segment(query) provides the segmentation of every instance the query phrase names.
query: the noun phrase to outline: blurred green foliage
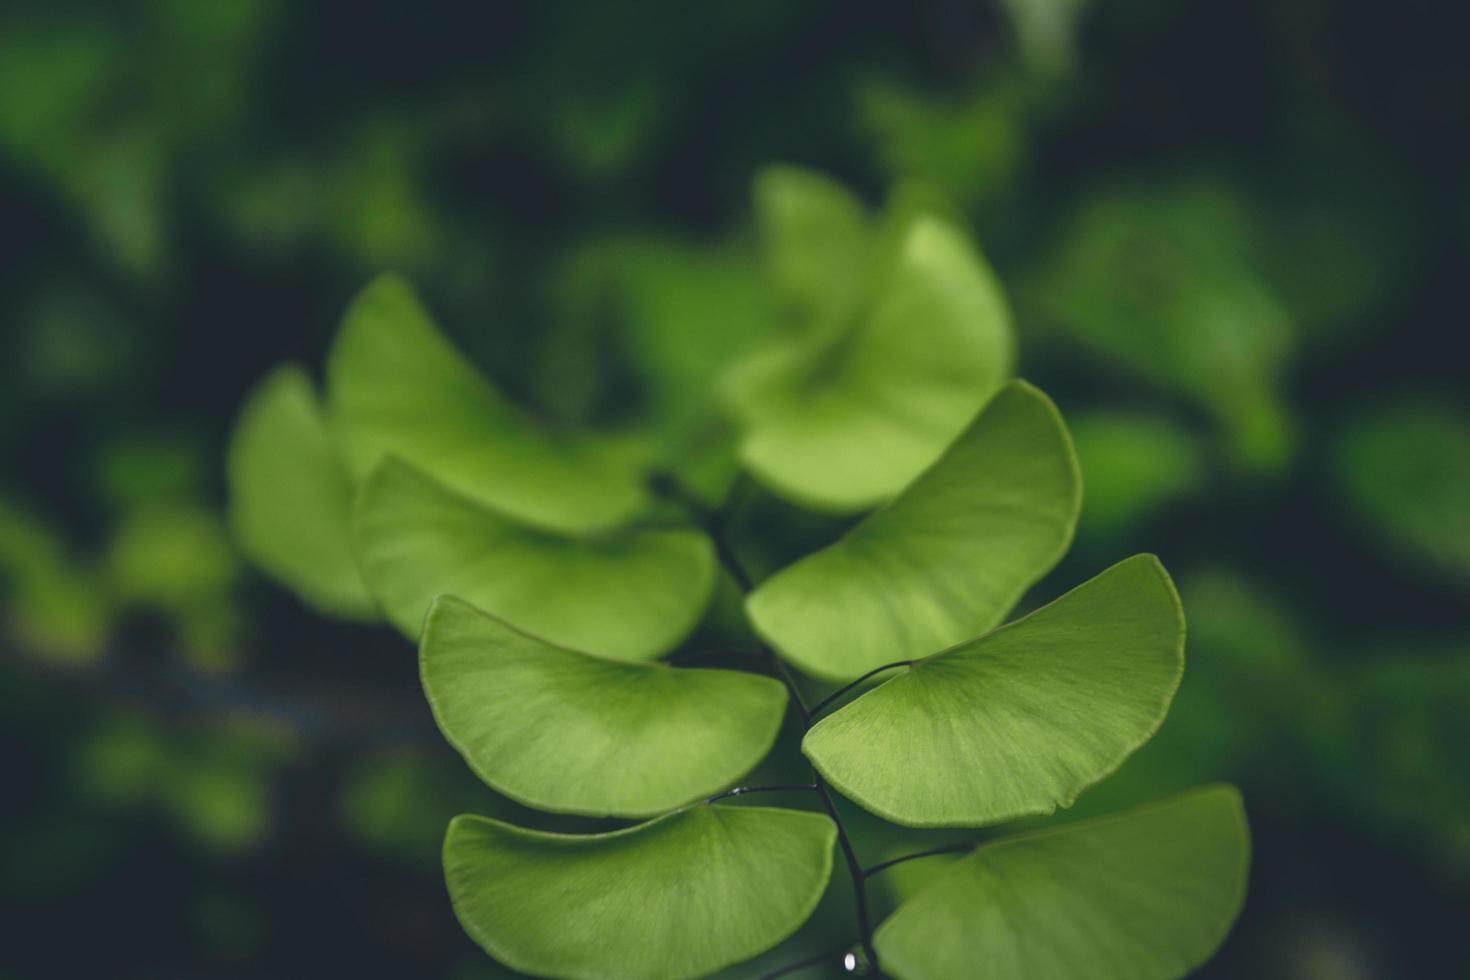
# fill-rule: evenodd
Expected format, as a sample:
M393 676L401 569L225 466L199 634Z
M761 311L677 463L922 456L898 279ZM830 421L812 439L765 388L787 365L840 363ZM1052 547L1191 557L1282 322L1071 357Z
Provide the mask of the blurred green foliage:
M873 209L893 182L918 178L952 199L1016 301L1022 373L1053 394L1074 425L1087 488L1074 557L1036 592L1080 580L1093 555L1152 548L1177 572L1192 625L1186 676L1168 724L1119 775L1107 808L1212 777L1241 782L1257 829L1262 871L1222 975L1283 975L1309 961L1372 977L1464 973L1466 733L1466 401L1458 334L1467 208L1462 36L1439 7L1416 3L1390 17L1367 2L1234 5L1013 0L1002 5L648 4L640 12L549 4L469 15L452 5L13 1L0 13L0 642L6 736L21 754L1 879L16 911L15 974L342 971L480 975L442 907L434 855L444 812L396 833L344 829L361 846L414 852L390 878L333 849L342 779L397 757L401 781L351 799L393 801L453 797L459 767L431 742L399 644L323 627L238 565L222 532L224 438L244 393L273 363L319 363L346 298L389 265L410 273L463 350L511 395L554 421L640 427L712 497L734 473L727 432L703 411L719 365L750 352L777 315L759 281L746 185L759 166L784 159L835 173ZM756 490L741 505L742 549L763 573L841 532ZM229 737L220 702L282 718L295 735L281 751L181 749L176 743ZM83 772L82 760L148 775L134 805L48 774ZM194 842L249 840L259 875L199 854ZM137 765L98 747L115 728L120 744L168 745L171 762ZM47 929L95 909L96 955ZM159 948L157 922L190 922L173 947ZM194 828L188 810L223 812L213 833Z

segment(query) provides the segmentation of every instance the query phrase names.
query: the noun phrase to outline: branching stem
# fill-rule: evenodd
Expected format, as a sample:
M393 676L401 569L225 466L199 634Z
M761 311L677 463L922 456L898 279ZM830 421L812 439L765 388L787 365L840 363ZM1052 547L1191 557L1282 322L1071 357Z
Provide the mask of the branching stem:
M754 582L732 549L721 514L712 509L670 475L660 474L649 481L653 490L685 508L691 517L712 539L721 565L746 595L754 589ZM872 942L873 933L866 894L864 873L842 819L823 776L812 768L813 787L836 828L838 841L853 884L860 944L872 974L880 974L878 957ZM762 649L768 656L773 668L788 690L792 706L798 713L803 732L810 728L814 712L808 706L797 682L789 667L774 651L763 645ZM820 962L816 960L783 968L776 975ZM833 699L828 697L819 707L824 706Z
M894 668L913 665L914 661L910 660L903 660L876 667L835 691L810 709L810 715L815 716L819 714L828 706L875 675Z
M916 859L944 854L965 852L970 850L975 846L972 844L951 844L894 858L866 868L862 872L865 879L874 875L892 866Z

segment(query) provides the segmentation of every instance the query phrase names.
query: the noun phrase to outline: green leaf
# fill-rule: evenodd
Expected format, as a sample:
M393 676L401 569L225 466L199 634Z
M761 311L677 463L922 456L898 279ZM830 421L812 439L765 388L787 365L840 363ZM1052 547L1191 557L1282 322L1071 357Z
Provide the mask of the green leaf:
M944 221L922 215L907 222L902 243L888 267L878 271L881 283L870 305L839 323L840 329L787 338L761 349L737 366L727 382L733 407L744 428L739 454L749 470L771 489L800 504L833 512L857 512L892 497L934 460L1010 374L1014 353L1009 314L992 273L960 232Z
M527 974L570 978L639 977L648 980L704 976L768 950L794 932L812 913L830 876L835 827L825 815L784 809L700 805L623 830L599 835L561 835L527 830L483 817L462 815L451 821L444 847L446 878L456 915L468 934L498 961Z
M361 480L387 454L397 454L455 490L530 523L565 531L585 531L623 524L648 503L639 472L612 447L595 439L557 435L541 428L491 386L438 331L409 285L396 276L382 276L369 285L350 306L329 356L327 368L330 413L352 473Z
M433 603L420 642L421 672L425 691L440 729L478 775L502 794L537 809L595 816L647 817L717 792L752 769L769 750L780 727L786 703L784 685L771 678L741 671L692 669L611 660L562 648L525 634L448 595Z
M933 885L901 906L876 931L875 942L884 970L900 980L925 980L980 975L995 980L1163 980L1182 976L1204 962L1221 945L1243 903L1249 862L1249 835L1238 792L1218 784L1119 814L1009 838L982 846L947 869Z
M651 659L673 647L693 628L712 594L716 574L713 546L703 534L692 529L630 529L575 536L546 531L524 524L448 489L401 460L392 457L377 468L360 490L352 528L364 579L392 622L415 641L431 601L440 594L453 594L527 632L572 649L595 649L610 656L632 660Z
M790 166L770 166L759 173L753 187L753 202L767 269L777 299L792 312L801 325L836 321L854 311L868 285L862 273L872 257L872 230L865 205L840 184L819 173Z
M1403 404L1357 422L1338 439L1334 451L1338 478L1352 506L1386 541L1409 555L1425 559L1437 569L1470 583L1470 469L1470 417L1427 405Z
M1152 555L1139 555L1121 562L1018 622L924 659L816 724L805 737L802 751L840 792L887 820L910 826L976 826L1068 807L1082 791L1112 772L1160 727L1183 669L1184 620L1178 597L1164 569Z
M1175 499L1198 487L1204 473L1204 459L1197 438L1189 431L1166 417L1106 411L1096 411L1071 418L1071 428L1083 470L1087 475L1087 501L1081 523L1083 536L1106 537L1123 534Z
M1050 399L1027 383L1015 380L1003 388L937 462L887 507L874 513L832 545L793 564L761 584L747 600L748 613L757 631L793 663L813 675L845 681L884 663L924 656L995 627L1028 587L1054 566L1070 542L1081 501L1081 479L1066 428Z
M287 364L268 375L248 397L235 427L228 453L227 472L230 491L229 519L236 541L250 561L323 612L354 619L377 619L377 612L360 578L351 550L349 527L353 489L332 444L312 383L303 368Z
M1290 457L1292 429L1280 391L1294 340L1293 322L1270 285L1258 271L1256 216L1249 202L1228 188L1202 183L1096 196L1076 217L1062 244L1028 288L1040 316L1089 353L1197 402L1218 417L1228 431L1239 463L1263 469L1279 466Z

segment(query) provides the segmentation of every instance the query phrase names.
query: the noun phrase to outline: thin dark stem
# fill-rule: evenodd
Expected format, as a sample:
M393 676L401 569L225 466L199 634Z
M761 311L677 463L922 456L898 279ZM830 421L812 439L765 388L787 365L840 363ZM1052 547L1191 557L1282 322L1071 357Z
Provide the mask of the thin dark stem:
M652 490L680 504L712 539L720 563L744 593L752 591L754 583L730 545L723 518L671 476L659 474L651 482ZM872 974L880 974L878 957L872 942L873 933L866 895L864 874L849 836L823 776L813 767L813 786L826 812L835 825L839 844L853 884L860 943ZM784 661L772 650L763 646L776 672L789 691L793 708L798 712L803 731L810 728L813 712L808 707L796 679Z
M712 803L722 799L749 794L771 792L815 791L819 788L814 784L779 784L743 787L736 787L707 798L705 803Z
M743 593L749 593L754 587L754 583L731 548L720 515L670 474L656 474L649 482L654 492L662 495L683 507L690 516L708 535L714 543L720 564L732 577Z
M862 874L866 879L892 866L916 859L944 854L965 852L970 850L975 846L972 844L952 844L906 855L879 863L863 870Z
M839 845L844 855L853 883L861 946L873 971L877 971L878 958L872 943L872 931L866 895L865 878L848 834L835 805L824 779L814 771L818 795L829 816L836 826Z
M845 685L818 703L810 709L810 715L816 716L826 707L876 674L898 667L911 665L915 662L911 660L902 660L877 667L865 673L851 682Z
M806 968L818 965L827 960L841 955L842 950L835 950L822 953L799 961L793 962L761 975L757 980L775 980Z
M798 711L801 722L804 729L810 726L812 712L807 706L803 695L795 678L787 664L773 651L767 651L770 660L774 668L787 688L792 700L793 707Z

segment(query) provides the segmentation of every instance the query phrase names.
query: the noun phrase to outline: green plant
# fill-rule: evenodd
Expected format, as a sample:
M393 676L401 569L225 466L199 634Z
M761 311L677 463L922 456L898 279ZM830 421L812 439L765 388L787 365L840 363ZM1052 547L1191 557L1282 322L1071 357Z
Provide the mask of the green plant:
M423 686L441 731L481 779L505 796L541 812L644 821L590 834L555 833L473 815L454 818L444 841L445 877L463 928L500 962L536 976L702 976L762 954L798 930L826 892L836 846L854 886L853 942L831 955L854 970L909 978L962 977L1176 977L1205 960L1223 939L1242 902L1249 842L1236 791L1215 785L1112 817L902 854L864 867L836 792L900 828L974 828L1051 813L1112 772L1161 724L1182 674L1184 620L1172 582L1153 556L1131 557L1007 626L1002 621L1068 548L1081 504L1081 479L1066 426L1048 397L1011 375L1014 343L1006 305L986 265L944 213L905 193L875 218L850 193L814 174L774 168L757 181L756 206L775 296L788 318L724 371L729 454L749 476L688 484L677 443L632 432L558 432L518 409L454 350L401 279L380 278L351 305L328 359L324 405L297 368L270 377L244 408L230 458L234 525L246 554L323 611L358 618L381 614L419 645ZM829 543L756 583L731 526L754 484L803 508L856 521ZM875 928L867 888L877 874L911 859L965 851ZM809 768L799 782L739 784L773 750L788 710ZM741 593L742 622L705 627L729 645L695 645L664 660L703 620L720 583ZM753 793L810 802L803 810L739 805Z

